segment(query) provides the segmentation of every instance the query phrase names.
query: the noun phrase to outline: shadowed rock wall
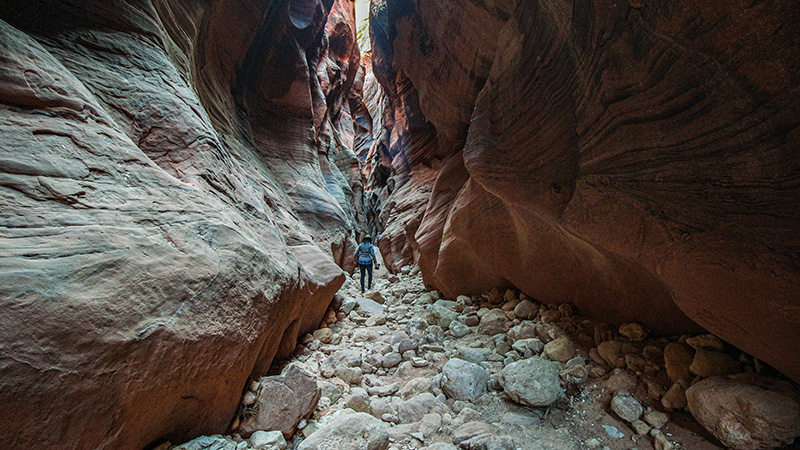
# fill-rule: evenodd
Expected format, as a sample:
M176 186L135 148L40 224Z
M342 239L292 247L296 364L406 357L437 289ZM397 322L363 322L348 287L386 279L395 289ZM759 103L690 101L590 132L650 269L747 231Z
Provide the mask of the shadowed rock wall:
M351 0L114 1L4 2L0 8L0 342L0 432L7 447L140 449L164 437L178 443L198 435L224 432L235 411L248 376L264 374L274 359L289 355L299 336L316 327L343 279L342 268L350 269L354 233L360 226L361 179L352 145L354 134L348 103L359 62Z
M611 322L638 321L661 333L683 333L700 325L799 380L800 376L798 329L800 314L800 171L797 148L800 143L800 13L789 1L741 2L702 1L592 2L380 0L372 4L373 66L392 106L384 116L385 191L392 193L384 204L385 231L379 243L390 269L417 261L427 282L449 296L480 293L498 285L512 285L543 302L573 302L587 313ZM408 193L428 188L431 194L412 203Z

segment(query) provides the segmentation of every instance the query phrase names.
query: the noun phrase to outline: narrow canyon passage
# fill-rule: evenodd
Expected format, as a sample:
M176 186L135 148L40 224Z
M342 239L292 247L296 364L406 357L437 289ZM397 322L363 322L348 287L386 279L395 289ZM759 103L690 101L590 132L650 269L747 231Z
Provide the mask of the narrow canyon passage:
M379 271L373 290L361 295L359 277L349 277L338 293L320 329L304 337L289 360L277 362L272 374L250 382L228 435L203 436L178 446L166 442L156 448L181 450L222 449L310 450L371 449L601 450L723 449L728 447L771 448L785 443L771 439L798 427L798 416L791 406L779 411L782 396L794 389L788 381L758 387L757 378L777 374L709 334L668 338L650 335L640 324L626 324L618 329L583 316L571 305L543 305L512 290L494 290L482 296L460 296L454 301L441 299L438 291L425 290L418 268L406 266L397 275ZM704 424L717 423L726 412L734 414L753 435L717 428L722 444L683 408L688 405ZM683 385L686 374L693 374L692 387Z
M10 449L375 449L737 449L796 448L800 429L800 54L800 11L791 0L726 1L488 0L30 0L0 2L0 440ZM362 295L355 253L366 236L372 236L379 261L373 289Z

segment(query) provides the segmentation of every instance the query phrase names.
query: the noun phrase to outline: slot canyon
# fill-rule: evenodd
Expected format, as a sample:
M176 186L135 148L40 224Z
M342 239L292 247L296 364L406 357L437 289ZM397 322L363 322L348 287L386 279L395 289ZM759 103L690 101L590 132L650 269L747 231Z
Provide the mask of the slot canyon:
M407 450L673 450L800 448L800 281L800 9L790 0L548 0L11 0L0 4L0 436L6 448L165 450ZM357 260L367 236L375 243L368 279ZM368 11L368 23L356 21L356 7Z

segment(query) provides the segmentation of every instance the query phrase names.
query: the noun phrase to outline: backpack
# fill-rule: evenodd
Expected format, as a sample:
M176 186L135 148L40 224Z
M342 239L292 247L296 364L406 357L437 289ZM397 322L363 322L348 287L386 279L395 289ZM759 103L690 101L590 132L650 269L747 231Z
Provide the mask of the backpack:
M363 243L359 245L357 252L358 258L358 264L371 264L373 261L372 253L374 252L372 244Z

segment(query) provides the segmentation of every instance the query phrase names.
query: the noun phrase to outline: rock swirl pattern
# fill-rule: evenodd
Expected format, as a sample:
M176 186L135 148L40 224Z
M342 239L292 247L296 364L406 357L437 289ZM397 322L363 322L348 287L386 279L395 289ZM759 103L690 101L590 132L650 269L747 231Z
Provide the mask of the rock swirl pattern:
M249 376L263 375L274 359L290 355L298 336L316 328L344 277L355 244L353 232L361 226L361 179L352 145L351 88L360 68L351 0L216 1L117 0L3 2L0 8L0 306L0 432L7 447L140 449L165 438L180 441L202 434L225 432Z
M388 198L384 203L381 248L390 268L418 261L427 284L439 288L448 298L463 293L480 294L495 286L512 285L544 303L573 302L588 314L616 323L637 321L661 333L684 333L701 326L800 380L798 326L800 322L800 171L798 156L800 113L800 14L790 1L742 2L631 1L551 2L505 0L440 2L388 0L372 3L373 67L392 104L384 118L384 139L375 149L382 152Z

